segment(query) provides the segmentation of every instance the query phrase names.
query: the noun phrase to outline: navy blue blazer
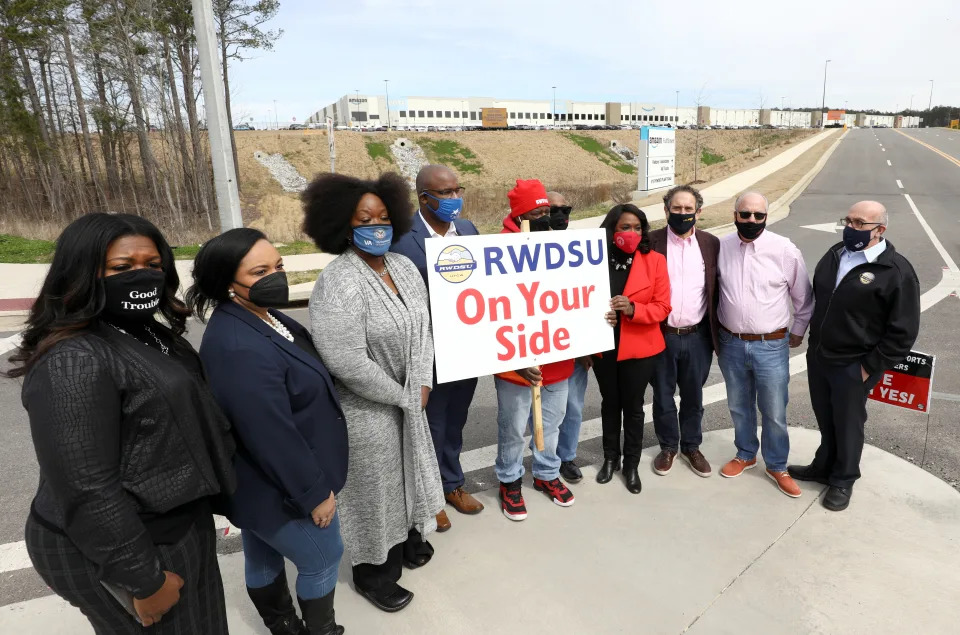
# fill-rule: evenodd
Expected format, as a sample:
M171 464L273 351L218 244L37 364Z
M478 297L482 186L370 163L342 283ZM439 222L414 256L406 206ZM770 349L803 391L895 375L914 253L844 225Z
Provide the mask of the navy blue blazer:
M199 352L213 393L232 425L237 442L234 464L237 476L237 488L229 503L227 517L239 528L272 531L290 520L308 518L314 508L343 487L347 476L348 450L346 423L332 379L322 362L282 336L257 316L233 303L222 303L213 313L204 334ZM277 311L270 311L285 327L310 339L309 332L296 321Z
M412 261L416 266L428 287L427 278L427 269L425 251L425 240L431 235L431 231L422 219L420 213L415 213L411 230L391 246L390 250L404 255ZM464 236L477 235L480 233L471 221L464 219L457 219L453 221L459 235Z

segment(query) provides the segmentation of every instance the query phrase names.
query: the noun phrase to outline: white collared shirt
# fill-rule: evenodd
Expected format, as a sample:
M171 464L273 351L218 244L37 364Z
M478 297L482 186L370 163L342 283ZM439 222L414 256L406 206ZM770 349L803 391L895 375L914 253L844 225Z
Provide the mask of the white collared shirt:
M845 246L840 258L840 261L835 282L835 289L848 272L857 266L862 264L873 263L883 252L886 248L886 241L882 239L875 245L860 251L854 252L848 251Z
M418 210L419 217L426 227L429 233L429 237L441 237L424 218L422 211ZM450 222L449 227L444 237L458 236L459 235L454 222Z

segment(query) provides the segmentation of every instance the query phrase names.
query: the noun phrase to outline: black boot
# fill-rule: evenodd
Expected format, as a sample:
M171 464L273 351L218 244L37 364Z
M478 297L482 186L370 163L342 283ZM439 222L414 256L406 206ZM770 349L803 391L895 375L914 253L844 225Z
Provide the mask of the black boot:
M619 458L613 459L605 458L602 466L596 477L597 482L601 484L605 484L611 481L614 473L620 469L620 459Z
M642 487L637 466L635 465L627 465L625 464L623 468L623 473L626 486L629 491L634 494L640 494Z
M302 621L297 614L289 590L285 572L281 573L272 583L264 587L256 588L247 587L248 594L264 623L272 635L304 635L308 633Z
M306 624L306 633L310 635L342 635L345 631L344 627L337 625L335 621L334 601L335 589L320 599L304 600L298 596L298 602Z

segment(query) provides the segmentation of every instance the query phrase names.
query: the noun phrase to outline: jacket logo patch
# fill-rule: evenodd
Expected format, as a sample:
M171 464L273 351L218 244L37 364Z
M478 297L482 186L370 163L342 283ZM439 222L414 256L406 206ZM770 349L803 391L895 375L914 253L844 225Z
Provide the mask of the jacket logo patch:
M859 275L859 279L862 284L866 285L872 283L875 279L875 274L869 272L865 272Z

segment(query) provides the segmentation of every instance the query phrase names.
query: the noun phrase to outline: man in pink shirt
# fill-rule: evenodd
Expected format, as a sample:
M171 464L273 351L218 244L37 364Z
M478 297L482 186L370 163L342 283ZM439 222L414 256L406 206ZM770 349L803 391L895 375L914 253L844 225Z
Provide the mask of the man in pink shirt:
M653 472L662 476L670 472L678 453L698 476L709 477L712 473L711 466L699 449L702 440L703 386L708 378L714 350L717 346L716 290L719 241L713 234L695 229L703 204L703 198L696 189L688 185L680 185L669 190L663 197L668 226L649 233L651 248L667 258L671 295L671 313L661 325L667 349L659 359L653 382L653 405L654 425L661 449L653 463ZM679 414L674 398L678 388L680 396Z
M767 474L785 495L798 498L802 491L787 472L789 440L786 418L789 377L789 348L800 346L813 310L812 288L801 253L789 239L766 230L767 200L761 193L747 192L739 196L735 204L734 221L738 232L721 238L718 261L719 279L718 317L720 325L718 360L726 385L727 398L735 433L736 457L721 468L720 475L731 479L756 466L758 448L762 451ZM759 407L762 419L762 448L756 432L756 412Z

